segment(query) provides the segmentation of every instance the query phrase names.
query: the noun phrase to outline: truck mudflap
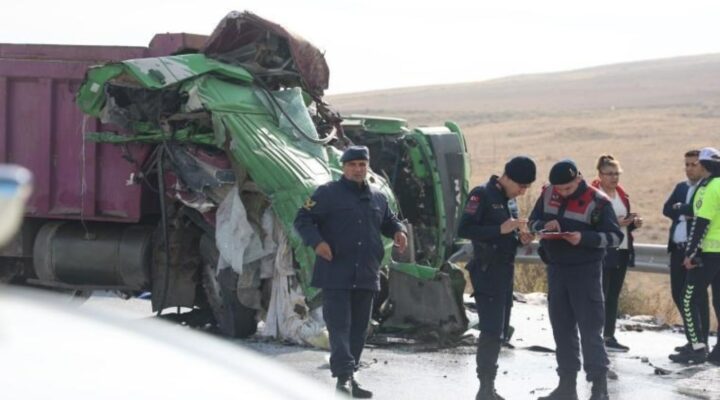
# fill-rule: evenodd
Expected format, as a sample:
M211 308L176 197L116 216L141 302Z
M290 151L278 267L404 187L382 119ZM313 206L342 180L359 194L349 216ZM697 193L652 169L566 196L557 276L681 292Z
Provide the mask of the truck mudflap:
M454 264L446 263L439 269L408 263L394 263L389 266L389 297L382 309L387 315L381 326L380 332L402 332L423 338L434 339L442 343L450 344L467 330L468 323L462 299L465 285L465 280L461 269Z

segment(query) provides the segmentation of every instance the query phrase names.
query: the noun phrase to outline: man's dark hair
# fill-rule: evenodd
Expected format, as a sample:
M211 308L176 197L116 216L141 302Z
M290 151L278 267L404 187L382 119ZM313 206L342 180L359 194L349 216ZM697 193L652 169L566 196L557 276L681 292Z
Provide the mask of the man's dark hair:
M690 150L685 153L684 157L695 157L695 158L699 157L699 154L700 152L701 151L693 149L695 150Z

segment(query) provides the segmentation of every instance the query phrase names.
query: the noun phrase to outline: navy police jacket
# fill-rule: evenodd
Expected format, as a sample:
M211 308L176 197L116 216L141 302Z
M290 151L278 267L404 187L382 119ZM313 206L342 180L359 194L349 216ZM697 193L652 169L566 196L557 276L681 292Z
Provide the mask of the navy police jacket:
M585 181L581 181L576 191L565 199L559 195L551 184L545 187L530 216L530 229L535 232L542 230L546 222L557 219L563 232L579 231L581 235L580 243L575 246L563 239L548 240L542 238L540 242L541 256L546 263L563 266L599 262L603 259L607 247L616 247L621 243L624 236L618 222L610 200L596 189L587 185Z
M475 258L486 252L480 246L492 246L495 260L504 263L513 263L519 241L517 233L513 232L505 234L500 234L500 225L511 217L517 218L517 207L511 207L510 201L506 196L499 185L498 176L492 175L488 182L475 188L470 192L458 226L458 237L472 240Z
M379 275L379 268L385 253L380 234L392 238L396 232L405 230L403 226L389 206L385 195L366 183L362 185L347 179L343 176L337 181L330 182L317 188L312 196L298 212L294 225L305 244L313 249L323 241L328 242L334 258L330 261L316 255L311 285L318 288L329 289L364 289L376 291L380 290Z

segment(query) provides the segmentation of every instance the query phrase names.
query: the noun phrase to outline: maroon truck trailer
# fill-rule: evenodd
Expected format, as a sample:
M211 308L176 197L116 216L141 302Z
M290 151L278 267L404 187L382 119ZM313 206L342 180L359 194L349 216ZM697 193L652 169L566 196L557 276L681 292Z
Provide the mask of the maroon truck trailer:
M147 47L0 44L0 162L23 165L34 173L34 192L28 204L22 231L0 253L0 281L21 281L32 285L79 290L111 290L134 291L147 290L153 283L151 273L153 237L158 225L158 195L146 185L131 184L151 150L152 146L135 144L120 146L84 141L84 132L104 130L99 120L85 117L75 103L75 94L89 66L128 59L160 56L197 51L206 40L207 36L184 34L157 34ZM165 306L193 305L186 301L169 298Z

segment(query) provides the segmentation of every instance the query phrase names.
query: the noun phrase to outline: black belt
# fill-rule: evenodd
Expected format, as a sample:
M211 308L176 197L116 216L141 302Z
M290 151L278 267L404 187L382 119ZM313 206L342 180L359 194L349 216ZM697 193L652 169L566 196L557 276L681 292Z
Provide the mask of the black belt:
M673 243L676 249L681 250L685 250L687 243L685 242L681 242L679 243Z

